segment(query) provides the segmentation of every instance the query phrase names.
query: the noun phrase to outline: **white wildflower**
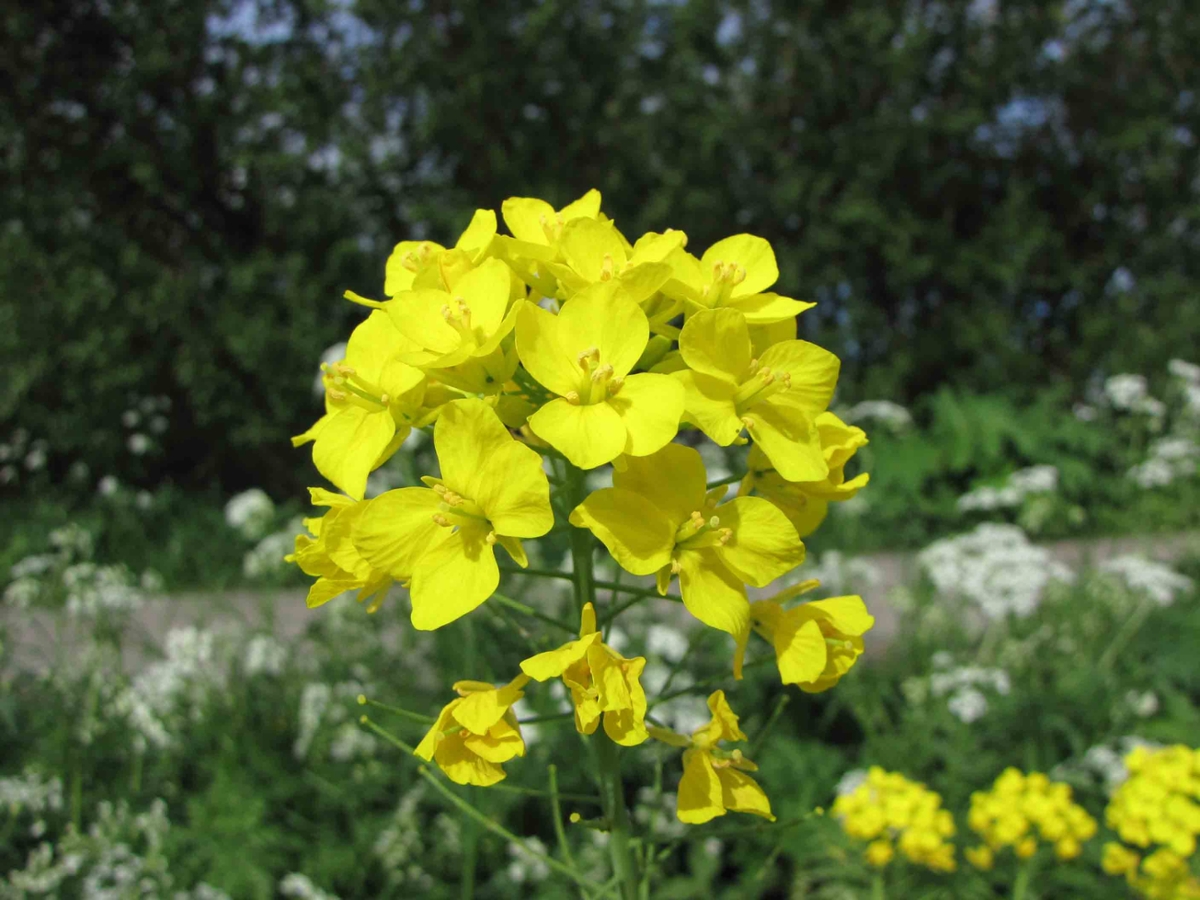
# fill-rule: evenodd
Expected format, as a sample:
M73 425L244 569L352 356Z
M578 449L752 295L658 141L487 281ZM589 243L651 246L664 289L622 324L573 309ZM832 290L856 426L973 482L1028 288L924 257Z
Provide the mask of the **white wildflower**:
M1200 365L1195 364L1181 359L1171 359L1167 365L1168 371L1174 376L1188 383L1200 385Z
M1140 692L1136 690L1129 690L1125 696L1125 703L1131 712L1138 718L1150 718L1157 714L1160 706L1158 696L1152 691Z
M130 452L137 456L145 455L151 449L151 441L149 437L142 433L134 433L127 438L127 446Z
M862 785L867 781L868 773L866 769L858 768L849 770L842 775L835 787L835 795L839 797L851 795Z
M288 653L287 647L271 635L259 634L253 636L247 643L243 653L243 672L248 677L263 675L277 676L281 674L286 664Z
M114 475L106 475L99 480L98 487L98 493L104 497L113 497L120 489L120 482Z
M1104 383L1103 390L1105 398L1112 407L1119 410L1133 411L1139 402L1148 396L1147 380L1144 376L1135 374L1119 374L1109 377Z
M951 714L964 723L971 724L984 716L988 709L988 701L985 695L977 689L968 687L955 692L947 702L947 707Z
M1129 554L1104 561L1098 567L1099 571L1118 577L1130 590L1147 596L1160 606L1171 606L1180 594L1190 592L1194 586L1193 580L1162 563L1141 556Z
M336 895L326 892L318 887L305 875L298 873L292 873L285 876L278 885L278 891L282 896L299 900L340 900Z
M259 488L251 488L232 497L225 505L224 516L226 523L248 540L259 540L266 534L275 517L275 505L269 496Z
M48 813L57 813L63 809L63 787L60 778L44 778L34 770L28 768L22 776L0 777L0 809L7 809L9 816L16 816L23 812L38 816Z
M912 425L913 420L910 412L902 406L891 401L881 400L867 400L859 403L847 410L842 416L845 421L852 424L871 421L877 422L894 431L903 431Z
M521 843L509 843L508 850L510 861L505 873L511 881L517 884L536 884L549 877L550 869L543 859L536 854L546 855L546 845L536 837L528 837Z
M1167 486L1173 482L1176 476L1175 467L1167 460L1152 458L1132 467L1126 472L1128 477L1144 489Z
M1072 412L1076 419L1080 421L1089 422L1097 420L1099 413L1095 406L1083 403L1078 403L1074 405Z

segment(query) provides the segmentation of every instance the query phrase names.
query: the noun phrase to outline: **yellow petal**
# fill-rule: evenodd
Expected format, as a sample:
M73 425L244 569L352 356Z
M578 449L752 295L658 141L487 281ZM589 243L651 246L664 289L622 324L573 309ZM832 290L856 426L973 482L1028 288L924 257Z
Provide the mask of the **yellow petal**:
M549 497L549 486L540 454L513 439L495 449L485 464L485 470L473 499L483 508L485 514L498 534L521 538L532 538L544 535L553 527L554 519Z
M702 458L696 449L680 444L668 444L654 454L626 459L624 468L613 472L614 487L645 499L660 511L659 517L669 522L673 541L674 529L688 519L693 511L702 510L706 491L706 472Z
M711 549L684 551L681 555L680 589L684 604L691 614L707 625L736 636L744 631L749 622L749 607L743 583L725 566Z
M605 731L609 738L619 745L629 747L639 745L647 740L649 735L643 720L639 719L632 709L621 709L623 710L607 711L603 714L603 722Z
M359 588L361 584L357 579L338 579L322 577L312 584L306 597L306 606L311 609L316 608L345 593Z
M829 471L815 425L803 410L786 402L785 395L777 395L754 406L748 413L749 424L747 430L751 437L762 449L780 475L790 482L810 482L825 479Z
M569 266L588 283L600 281L606 267L610 277L622 269L626 260L625 250L612 224L591 218L580 217L564 225L559 241L560 251Z
M600 638L599 633L593 633L583 638L567 643L554 650L544 652L523 660L520 664L521 670L536 681L543 682L551 678L560 677L567 668L585 658L590 647L597 643Z
M716 690L707 698L707 705L712 716L712 721L717 727L719 739L731 741L744 741L748 739L738 725L739 717L734 713L729 705L723 690Z
M754 814L774 821L776 817L771 812L769 800L763 790L752 778L734 768L730 767L718 770L717 774L722 790L722 805L730 811Z
M664 261L673 253L686 243L686 235L681 231L673 229L661 234L650 232L641 236L634 245L630 260L635 265L646 263L655 263Z
M411 578L418 561L431 544L445 536L446 530L435 523L432 517L439 509L440 497L432 489L412 487L389 491L366 503L364 511L354 524L352 540L359 553L376 569L390 573L397 580L405 581Z
M558 214L565 223L581 217L593 218L599 216L602 197L600 192L594 188L589 190L579 198L561 209Z
M792 525L784 514L766 499L755 497L740 497L717 508L716 513L720 520L720 526L732 529L733 534L728 542L715 548L717 554L729 569L745 582L756 587L763 587L802 563L805 558L805 548Z
M801 301L773 293L761 293L745 296L736 296L728 306L741 312L751 325L769 325L794 321L795 317L811 308L815 307L816 303Z
M715 309L697 312L688 318L679 336L679 350L684 360L691 369L736 386L747 376L752 356L752 346L746 320L740 312L730 309Z
M410 365L419 366L426 365L456 351L461 345L461 336L448 323L441 310L449 308L454 299L442 289L420 289L403 293L387 303L383 314L389 317L393 327L408 340L408 345L400 350L400 359Z
M652 725L646 726L650 736L656 740L678 748L684 748L690 746L690 738L665 728Z
M515 238L521 241L544 245L550 243L542 224L555 222L556 213L549 203L536 198L513 197L505 200L501 208L501 213L506 225Z
M682 384L668 375L641 373L627 376L619 392L608 399L608 405L617 412L624 424L626 436L623 452L632 456L645 456L656 452L669 443L676 436L680 419L683 413L685 393Z
M611 656L606 648L600 644L593 644L588 651L587 659L592 678L596 689L600 709L604 711L632 708L632 702L621 664Z
M509 269L503 261L494 258L487 260L461 277L452 290L454 299L463 298L470 310L471 327L477 338L477 343L481 344L497 330L504 318L508 305L510 278Z
M760 361L762 366L769 367L772 372L787 372L790 376L790 386L785 393L777 396L786 398L787 403L803 411L812 420L826 410L835 389L840 369L840 361L836 355L814 344L803 341L787 341L769 347L764 353Z
M466 739L463 733L454 733L446 736L438 746L433 759L449 779L459 784L485 787L497 783L505 778L506 774L500 765L482 758L466 746Z
M797 336L797 320L793 317L789 317L779 322L751 325L749 329L753 348L753 354L756 358L761 356L767 348L777 343L788 340L795 340ZM738 301L739 305L735 308L742 312L741 304L746 301Z
M774 630L773 639L781 679L784 684L796 684L815 681L824 671L827 659L827 647L824 636L819 627L812 619L785 615Z
M468 731L478 735L486 734L492 727L501 721L512 704L518 701L523 695L522 691L509 688L493 689L468 693L456 706L453 712L454 719Z
M642 495L621 488L608 488L592 492L571 514L570 523L577 527L586 527L602 542L622 568L634 575L650 575L670 563L676 527L659 508Z
M580 635L581 639L597 632L597 620L594 605L590 602L584 604L581 614Z
M443 481L448 488L470 499L475 499L484 491L487 465L490 457L515 441L491 406L481 400L472 398L450 402L443 407L434 430L434 442Z
M616 293L617 285L611 282L600 282L586 288L564 304L559 314L559 337L561 345L571 359L577 361L579 355L593 348L599 351L599 365L610 365L617 377L628 374L641 355L649 338L649 323L639 306Z
M435 723L414 750L414 755L431 762L437 746L446 730L452 723L453 711L462 699L455 699L445 706L440 712Z
M389 411L370 412L356 405L347 405L332 415L325 417L324 423L316 434L313 450L314 465L322 475L353 499L361 500L364 496L367 477L391 441L397 427Z
M488 249L497 231L497 217L493 210L477 209L474 214L467 228L460 236L454 248L467 251L477 261L482 254Z
M545 405L529 418L528 423L533 432L567 457L573 465L583 469L595 468L611 461L621 454L626 441L626 430L620 415L608 404L576 405L560 398Z
M489 529L486 524L473 524L459 529L428 549L418 561L411 583L412 625L419 630L434 630L470 612L489 598L499 584L499 571L492 546L485 541Z
M807 610L828 620L837 631L845 635L862 636L874 626L876 620L868 611L860 596L842 596L807 603L797 609Z
M582 385L583 373L576 358L568 353L561 337L559 317L531 303L525 303L520 308L516 324L516 346L521 362L536 381L559 396L579 390Z
M525 754L525 743L518 727L503 719L490 728L486 734L468 734L464 736L464 743L467 749L489 762L502 763Z
M685 370L672 374L684 388L684 407L687 419L693 422L712 440L720 446L729 446L737 439L744 425L737 413L734 398L738 387L729 382L696 372Z
M721 784L712 766L710 757L705 751L692 749L684 754L684 768L677 792L677 816L680 821L690 824L701 824L725 813Z
M657 292L672 276L672 267L665 263L642 263L624 271L617 278L619 295L634 303L641 304Z
M703 272L710 273L716 262L735 263L745 270L745 279L734 287L732 297L738 297L759 293L770 287L778 278L778 270L775 255L769 243L765 239L747 234L738 234L722 240L709 247L700 260Z
M392 297L411 288L416 272L410 265L429 265L445 248L441 245L431 241L404 241L395 245L386 263L384 292L387 296Z

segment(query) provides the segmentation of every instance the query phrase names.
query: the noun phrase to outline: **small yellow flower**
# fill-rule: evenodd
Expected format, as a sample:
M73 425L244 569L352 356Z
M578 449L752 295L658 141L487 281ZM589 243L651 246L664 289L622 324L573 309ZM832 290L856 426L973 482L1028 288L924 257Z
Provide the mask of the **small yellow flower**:
M497 230L497 218L493 210L476 210L467 228L462 234L451 251L433 241L404 241L397 244L387 260L384 293L390 298L417 287L446 289L447 285L442 269L452 272L462 267L477 265L488 254Z
M665 594L673 575L679 575L681 597L688 610L705 624L739 637L748 632L750 611L745 584L762 587L803 562L805 549L785 516L765 499L743 496L721 506L716 505L725 488L707 492L705 468L698 450L678 444L669 444L651 456L625 459L626 467L613 472L614 487L595 491L571 513L571 524L590 529L625 570L636 575L657 575L659 592Z
M815 421L824 458L829 470L825 478L813 481L795 482L785 480L758 445L751 447L747 461L748 470L739 487L739 493L744 495L753 492L770 500L788 516L801 538L810 536L825 519L829 503L852 499L869 482L869 473L862 473L850 480L845 479L845 466L859 448L869 443L862 429L847 425L831 412L825 411Z
M560 676L570 692L575 709L575 724L580 733L593 734L603 716L605 731L613 741L624 746L636 746L649 737L644 721L647 709L647 700L639 679L646 662L644 657L626 659L602 641L601 634L597 631L595 609L589 602L583 608L579 639L524 660L521 664L522 672L539 682Z
M612 282L590 286L565 303L557 316L530 303L522 303L516 326L517 351L528 373L557 396L528 418L531 430L581 468L589 469L608 463L620 455L644 456L660 449L675 437L683 408L683 388L668 375L648 373L629 375L645 347L649 336L647 317L635 303L616 294Z
M753 357L753 346L746 318L734 309L700 311L686 321L679 339L681 357L689 368L672 375L684 386L686 416L718 445L727 446L740 440L744 430L785 480L797 482L822 482L831 475L815 420L826 410L839 377L840 361L830 352L803 340L782 341L767 348L760 357Z
M319 488L309 488L313 506L330 508L324 516L306 519L304 524L314 537L296 535L295 552L286 557L287 561L297 564L305 574L318 577L307 595L307 607L315 608L348 591L357 590L359 603L368 601L367 612L376 612L394 580L387 572L375 569L360 555L351 538L353 528L371 501L355 501L348 497Z
M472 681L459 681L452 686L460 696L445 706L432 727L414 751L415 755L427 761L433 761L455 783L489 787L507 777L501 764L525 753L525 745L512 706L523 697L522 689L530 678L521 674L504 686Z
M1035 772L1027 774L1011 767L997 777L990 791L973 793L967 823L994 852L1010 846L1018 859L1028 859L1037 853L1040 840L1053 844L1056 856L1061 860L1073 859L1081 853L1083 843L1092 838L1097 830L1097 823L1085 810L1073 801L1070 785L1050 781L1044 774Z
M313 461L320 473L352 498L363 499L368 474L388 459L399 447L414 425L421 426L431 417L422 408L426 378L421 371L400 361L398 354L405 341L384 312L375 311L353 331L347 346L346 356L341 362L325 367L323 378L326 389L326 413L307 431L291 439L295 447L313 440Z
M537 198L519 197L508 198L503 202L501 212L512 237L497 236L494 246L496 251L524 281L545 296L554 297L558 290L557 281L547 267L548 263L560 262L559 241L566 224L580 218L604 220L600 211L601 193L593 188L575 201L557 211L547 202Z
M895 856L892 843L886 839L874 840L865 848L864 855L867 863L873 867L882 868L889 864Z
M991 848L985 845L966 848L963 853L965 859L975 868L981 871L990 871L994 866L994 853Z
M663 286L663 293L684 301L692 312L706 309L732 308L740 311L752 324L768 324L791 319L815 305L765 291L777 281L779 273L774 252L766 239L746 234L739 234L714 243L699 260L681 248L672 253L668 260L674 267L673 277Z
M782 682L795 685L809 693L822 692L834 686L864 652L862 636L873 627L875 621L859 596L844 596L805 603L786 610L775 599L751 603L750 613L755 629L773 645ZM735 660L735 675L740 677L742 642Z
M871 861L871 845L880 841L896 846L901 854L911 862L936 871L953 871L956 867L953 844L948 840L956 834L953 818L949 812L941 807L942 797L921 784L911 781L899 774L872 767L868 772L865 781L853 791L837 798L831 811L840 821L845 834L857 840L867 842L868 862L873 865L887 864Z
M1109 842L1104 845L1102 856L1101 867L1106 874L1118 876L1135 876L1142 860L1139 854L1116 842Z
M613 282L617 287L617 293L635 303L641 304L657 292L672 275L672 266L663 261L686 242L686 236L678 231L645 234L631 247L612 222L594 218L580 217L567 222L562 228L558 248L563 262L548 262L545 267L558 279L560 290L571 296L597 282Z
M542 536L554 526L548 486L540 455L513 438L491 407L479 399L465 399L445 404L433 433L442 477L422 479L429 487L392 490L374 499L353 530L353 542L370 564L400 580L411 579L412 624L424 631L439 628L476 608L493 594L500 580L494 547L498 542L521 567L528 564L520 539Z
M738 717L729 707L723 691L717 690L708 698L711 721L695 731L690 739L666 729L649 726L650 736L673 746L686 747L683 757L683 774L677 791L677 816L680 821L690 824L701 824L730 811L754 814L775 821L769 801L760 786L745 773L757 771L757 766L742 755L740 750L726 751L718 745L722 741L746 741L747 737L738 726Z

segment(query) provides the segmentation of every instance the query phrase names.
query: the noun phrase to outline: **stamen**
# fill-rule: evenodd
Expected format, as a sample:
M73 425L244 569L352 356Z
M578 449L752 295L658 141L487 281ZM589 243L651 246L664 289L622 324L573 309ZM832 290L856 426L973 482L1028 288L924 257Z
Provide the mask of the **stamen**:
M571 405L580 405L580 396L578 392L573 390L567 392L564 397Z
M747 274L745 268L737 265L736 272L731 275L729 279L735 286L741 283L745 280ZM731 264L732 267L735 264Z
M749 364L749 374L754 375L758 369L760 364L758 358L753 358Z
M577 356L577 363L584 371L588 371L591 365L599 363L600 355L599 349L593 346L584 351Z
M448 490L444 484L439 483L433 486L433 490L440 495L446 494Z
M440 513L434 513L431 518L434 523L443 527L450 527L453 523L446 516Z
M753 429L756 425L755 420L748 416L743 416L740 420L745 428L749 430Z
M709 528L717 528L720 524L720 519L715 515L709 519L707 523Z
M734 531L727 527L720 529L718 536L718 543L722 546L726 545L733 537Z
M593 371L590 377L594 383L599 383L611 377L614 371L613 367L609 364L604 364Z
M705 524L703 514L698 510L691 511L690 518L689 516L692 525L698 529L703 528Z
M339 402L347 400L349 395L345 392L332 387L327 387L327 394L331 399Z
M489 546L493 546L497 541L497 536L494 531L490 531L486 536L485 541Z
M614 262L610 254L605 254L603 260L599 277L600 281L606 282L612 279L614 272Z
M617 394L623 386L625 380L625 376L617 376L610 379L608 383L608 392L611 396Z
M674 576L680 574L682 567L680 561L677 559L672 559L671 564L671 572Z
M380 394L380 402L386 406L390 401L390 396L386 393Z

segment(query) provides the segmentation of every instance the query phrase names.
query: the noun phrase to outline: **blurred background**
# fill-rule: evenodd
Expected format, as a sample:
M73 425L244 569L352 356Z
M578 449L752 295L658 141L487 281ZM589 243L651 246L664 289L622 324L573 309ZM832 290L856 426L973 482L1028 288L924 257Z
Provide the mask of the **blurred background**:
M1192 599L1200 518L1200 146L1200 17L1186 0L869 0L857 3L690 0L382 1L370 0L43 0L0 11L0 575L4 588L0 758L0 875L13 871L0 896L365 896L519 896L569 896L530 863L411 792L411 771L354 723L363 686L436 698L394 668L399 603L364 625L354 605L321 621L296 611L302 578L282 564L315 471L290 441L318 416L317 363L362 317L341 292L381 296L385 258L399 239L454 240L475 209L527 194L561 206L593 186L624 233L683 228L694 251L743 230L770 239L779 258L781 291L820 304L800 319L800 334L843 357L836 410L871 436L857 460L871 487L836 509L808 547L821 576L883 609L891 646L841 699L792 696L775 765L798 810L829 801L836 778L857 764L892 763L961 803L1007 765L1063 766L1126 737L1197 742L1200 681L1174 647L1199 630ZM793 831L722 856L703 833L680 843L667 865L682 881L661 896L858 896L853 866L800 883L827 862ZM986 728L928 700L936 651L1007 674ZM1005 648L1041 631L1041 587L1069 564L1078 575L1051 621L1084 628L1074 603L1108 611L1060 647L999 664ZM1045 572L1009 635L983 628L954 602L986 606L1014 566ZM412 441L374 488L407 483L429 447ZM136 878L117 885L115 846L136 847ZM1004 547L969 594L959 568ZM1125 633L1099 676L1086 650ZM493 812L517 824L538 816L509 796ZM1076 886L1088 896L1128 896L1111 878ZM978 673L943 683L944 693L999 683ZM412 652L464 653L458 632ZM766 677L750 685L768 712L781 690ZM63 869L71 853L106 866L87 888L88 868ZM1152 693L1155 709L1140 719L1122 703ZM432 821L447 832L437 851L419 849ZM214 624L217 613L244 623L237 641Z

